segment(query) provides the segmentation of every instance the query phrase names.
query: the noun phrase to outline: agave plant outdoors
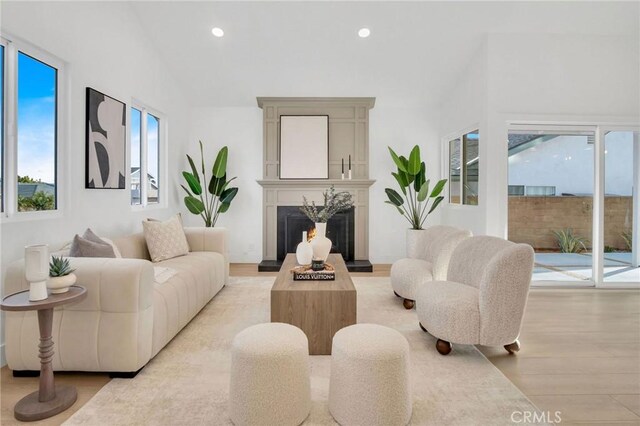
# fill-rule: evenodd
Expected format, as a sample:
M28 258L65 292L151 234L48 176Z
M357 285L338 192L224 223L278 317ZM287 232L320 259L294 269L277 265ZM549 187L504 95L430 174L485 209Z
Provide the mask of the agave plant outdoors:
M409 221L413 229L420 230L428 216L437 208L444 198L441 194L448 179L438 180L429 194L430 180L426 178L426 164L420 157L420 149L417 144L412 150L408 159L403 156L399 156L388 146L389 151L394 162L397 167L397 172L392 173L398 184L403 195L401 196L396 190L386 187L385 192L390 200L384 202L397 208L398 212Z
M225 213L229 208L232 201L238 193L238 187L228 187L231 181L237 178L235 177L227 180L226 168L228 153L228 149L225 145L218 153L213 166L211 179L207 183L202 142L200 141L201 164L202 180L201 179L196 166L192 158L188 154L187 157L191 168L191 172L183 171L183 176L187 183L189 188L181 185L187 194L183 200L188 210L193 214L201 216L205 223L206 227L214 227L220 214ZM203 184L207 186L203 190Z

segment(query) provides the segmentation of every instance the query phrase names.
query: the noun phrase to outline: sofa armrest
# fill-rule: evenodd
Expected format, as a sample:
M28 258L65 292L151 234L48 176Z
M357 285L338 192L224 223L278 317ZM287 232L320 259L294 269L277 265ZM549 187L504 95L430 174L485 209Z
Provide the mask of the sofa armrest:
M83 311L93 310L98 311L120 313L129 313L143 311L152 306L153 300L154 269L150 261L138 259L112 258L70 258L70 263L77 278L76 284L85 287L87 291L87 298L79 303L65 306L63 309ZM19 260L11 264L8 268L4 287L5 295L28 289L30 284L25 280L24 267L24 260Z
M227 259L227 232L226 228L220 227L206 228L208 227L185 227L184 231L191 251L202 251L217 252L223 254Z
M228 244L227 241L227 230L223 227L184 227L184 231L191 251L194 252L200 251L215 252L222 254L225 260L225 269L224 284L228 283L229 269Z

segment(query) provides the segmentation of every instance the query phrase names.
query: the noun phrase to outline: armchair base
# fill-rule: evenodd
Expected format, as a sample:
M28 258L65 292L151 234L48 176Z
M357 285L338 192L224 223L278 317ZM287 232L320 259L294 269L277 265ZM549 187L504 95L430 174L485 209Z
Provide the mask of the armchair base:
M520 344L518 340L516 340L512 343L507 345L504 345L504 347L511 356L520 350Z
M452 346L450 342L439 339L438 339L436 343L436 348L438 352L442 355L447 355L451 352L452 348Z

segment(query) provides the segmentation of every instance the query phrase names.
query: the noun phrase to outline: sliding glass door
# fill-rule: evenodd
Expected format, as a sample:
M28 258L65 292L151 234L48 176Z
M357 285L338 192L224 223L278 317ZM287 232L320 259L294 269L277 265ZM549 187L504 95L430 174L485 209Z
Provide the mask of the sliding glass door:
M604 282L615 282L619 283L640 282L640 270L638 262L638 208L639 204L637 189L639 185L638 178L640 166L640 143L638 139L638 132L620 130L604 131L604 201L602 278Z
M508 236L511 241L529 243L535 250L535 263L533 281L586 285L640 285L640 239L639 235L640 215L640 129L631 127L536 125L513 124L508 133Z
M595 131L576 128L541 128L533 127L512 129L508 136L508 238L513 241L530 244L535 249L535 266L533 276L533 281L564 281L592 285L592 244L594 185L594 151Z

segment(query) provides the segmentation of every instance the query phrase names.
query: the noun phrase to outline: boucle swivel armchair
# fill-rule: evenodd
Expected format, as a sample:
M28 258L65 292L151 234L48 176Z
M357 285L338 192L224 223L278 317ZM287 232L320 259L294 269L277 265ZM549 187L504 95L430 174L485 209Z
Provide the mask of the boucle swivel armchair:
M451 350L451 343L494 346L503 345L511 355L520 349L518 339L528 295L534 259L534 252L530 245L518 244L498 238L486 236L478 236L466 239L458 245L451 258L446 281L434 281L428 282L418 290L416 306L420 327L438 339L436 345L438 352L446 356Z
M390 278L395 295L403 299L405 309L412 309L415 303L417 292L426 282L434 280L445 280L451 255L459 243L472 235L470 231L448 226L439 225L420 231L410 231L418 233L407 245L407 258L396 261L391 267Z

